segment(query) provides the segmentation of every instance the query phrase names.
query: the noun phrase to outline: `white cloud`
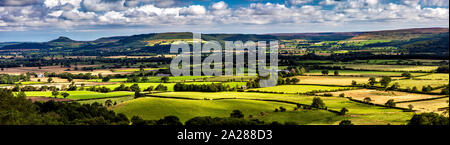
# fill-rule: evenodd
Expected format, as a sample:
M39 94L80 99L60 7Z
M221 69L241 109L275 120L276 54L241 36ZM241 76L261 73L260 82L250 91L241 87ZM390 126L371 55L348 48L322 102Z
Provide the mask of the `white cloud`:
M206 14L206 8L204 6L198 5L191 5L191 6L183 8L180 10L180 14L183 15L202 15Z
M398 3L392 3L381 0L347 0L343 1L327 0L321 0L318 5L314 5L310 0L296 1L289 1L292 3L252 3L247 6L235 8L231 7L224 1L213 3L207 8L201 5L197 5L175 6L175 0L168 0L164 2L161 0L45 0L40 4L24 3L19 4L17 3L12 6L0 6L0 29L7 30L41 29L45 29L52 26L77 29L77 26L81 26L94 28L100 25L149 26L158 26L203 25L200 27L206 27L206 25L262 25L268 26L283 25L283 27L292 26L316 25L320 24L323 26L342 26L350 24L368 23L373 25L377 23L381 23L386 24L391 23L401 25L428 24L433 24L448 25L449 16L448 1L426 0L408 0ZM0 0L4 5L6 1ZM11 1L7 4L12 5Z

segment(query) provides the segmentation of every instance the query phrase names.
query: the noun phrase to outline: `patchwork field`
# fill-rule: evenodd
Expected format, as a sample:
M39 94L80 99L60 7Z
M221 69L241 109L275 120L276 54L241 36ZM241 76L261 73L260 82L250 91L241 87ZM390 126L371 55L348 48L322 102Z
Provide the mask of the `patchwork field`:
M281 86L268 87L264 88L248 89L251 91L269 92L286 93L294 94L299 93L305 93L313 91L334 91L342 89L352 89L352 87L344 87L328 86L310 85L279 85Z
M358 90L353 90L334 92L330 93L334 96L338 96L343 93L344 95L345 93L345 97L351 97L355 99L363 101L366 97L368 97L372 100L371 103L380 104L384 105L389 99L394 99L395 102L404 101L416 100L433 98L442 97L441 95L435 95L419 94L403 92L395 91L381 91L366 89L360 89ZM407 108L409 107L404 107Z
M405 124L408 119L414 114L410 112L404 112L397 109L392 109L353 102L345 98L335 97L321 97L326 106L330 109L335 110L339 110L345 107L350 111L345 116L341 116L341 118L330 117L329 115L325 115L326 119L320 118L321 122L314 122L311 124L319 124L327 122L326 124L338 124L333 120L349 119L356 124ZM217 99L221 98L240 99L255 99L269 101L276 100L294 102L304 104L311 104L314 96L307 96L283 94L254 93L244 92L224 92L212 93L190 92L169 92L165 93L152 94L155 96L170 97L178 98L176 97L199 99ZM299 118L303 118L300 113L293 115L288 108L288 112L284 112L280 114L271 114L267 115L267 118L261 117L264 120L286 119L283 121L294 121ZM189 100L192 101L220 101L218 100ZM304 119L306 119L308 115L306 113ZM286 116L281 116L281 114L286 114ZM297 122L301 123L302 119ZM252 102L256 100L248 100ZM166 98L158 98L161 99L168 99ZM183 100L182 98L177 100Z

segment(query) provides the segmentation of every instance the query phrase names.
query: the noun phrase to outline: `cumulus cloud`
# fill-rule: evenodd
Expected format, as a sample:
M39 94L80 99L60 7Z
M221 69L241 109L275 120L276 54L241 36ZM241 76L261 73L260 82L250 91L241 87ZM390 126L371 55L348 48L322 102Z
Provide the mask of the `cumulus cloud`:
M0 0L0 6L25 6L37 4L42 3L43 0Z
M201 5L177 5L178 0L33 0L14 1L8 0L0 0L0 30L23 30L28 28L45 29L52 26L76 29L79 26L89 26L94 27L104 25L142 26L171 25L218 25L222 24L241 25L265 25L269 26L277 24L286 24L291 26L310 25L341 25L365 22L376 23L383 23L392 22L396 24L406 24L427 23L439 21L439 23L448 25L449 9L448 8L448 1L428 0L407 0L400 2L387 2L384 0L318 0L314 3L313 0L288 0L283 3L252 3L246 6L236 7L230 7L228 3L224 1L215 2L205 6Z

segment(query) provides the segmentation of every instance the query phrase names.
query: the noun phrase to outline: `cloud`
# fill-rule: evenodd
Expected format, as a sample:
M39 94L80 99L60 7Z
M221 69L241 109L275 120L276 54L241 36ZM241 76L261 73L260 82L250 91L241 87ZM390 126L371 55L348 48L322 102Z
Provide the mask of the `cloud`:
M178 26L197 25L202 28L226 25L236 26L245 25L251 26L256 25L269 26L284 25L279 29L300 27L306 25L337 26L350 26L364 23L373 26L390 23L400 25L433 24L448 25L448 1L426 0L406 0L402 2L395 2L383 0L322 0L314 2L309 0L295 1L288 0L282 3L263 3L257 2L244 6L237 7L231 6L225 1L216 2L206 5L179 5L178 0L53 0L31 1L26 0L15 3L11 1L0 0L0 27L1 31L9 30L46 29L60 27L66 29L76 29L80 27L99 28L106 28L110 25L119 26L153 27L160 26Z
M180 10L180 14L183 15L202 15L206 14L206 8L204 6L198 5L191 5L191 6L183 8Z
M38 4L43 2L43 0L0 0L0 6L26 6Z

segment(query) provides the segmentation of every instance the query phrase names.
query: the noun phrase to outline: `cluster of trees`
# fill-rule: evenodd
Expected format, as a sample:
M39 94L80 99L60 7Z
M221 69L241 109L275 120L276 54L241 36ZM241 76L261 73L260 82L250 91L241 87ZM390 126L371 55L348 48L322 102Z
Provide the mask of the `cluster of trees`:
M304 75L305 71L306 72L308 71L303 67L288 67L287 70L289 71L281 71L278 73L280 77L290 77L300 75Z
M107 109L98 103L88 104L80 104L76 102L56 102L52 101L44 102L37 102L33 103L29 100L26 99L24 93L19 93L15 96L11 90L4 89L0 89L0 124L3 125L128 125L129 121L125 114L119 114Z
M27 75L22 74L20 75L12 75L4 74L0 74L0 84L14 84L15 82L24 81L29 81L30 79L31 78Z
M46 72L45 71L44 76L49 77L57 77L65 79L97 79L100 77L97 75L93 75L90 73L84 73L74 74L66 72L65 72L58 74L57 74L54 72L50 73ZM99 75L101 75L100 73Z
M439 114L435 113L422 113L420 114L416 114L409 120L408 125L447 125L448 127L449 123L449 118Z
M231 88L229 85L225 86L221 83L202 84L200 85L192 84L176 83L174 86L174 91L191 91L208 92L213 92L230 91L235 91L238 86Z
M300 79L296 78L295 77L291 79L289 78L284 79L280 77L279 76L277 83L277 85L285 85L296 84L300 82Z

